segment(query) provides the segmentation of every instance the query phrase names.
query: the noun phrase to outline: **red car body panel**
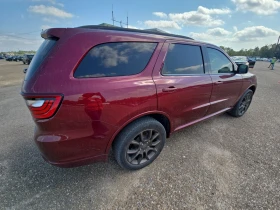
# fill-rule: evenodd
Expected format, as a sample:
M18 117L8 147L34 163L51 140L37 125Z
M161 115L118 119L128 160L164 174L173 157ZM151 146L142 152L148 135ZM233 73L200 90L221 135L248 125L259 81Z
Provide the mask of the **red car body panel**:
M163 64L167 51L169 43L165 43L154 70L153 74L153 78L155 82L157 90L158 96L158 108L159 110L169 114L172 120L172 125L171 132L172 132L182 126L205 116L210 104L209 102L210 100L212 88L213 85L209 74L202 75L178 76L165 76L161 75L161 68ZM170 92L169 91L165 92L167 88L171 88ZM184 43L192 44L193 42L189 43L184 41ZM172 88L173 87L177 88L174 91Z
M251 86L256 86L255 76L251 75L210 75L205 59L205 74L198 76L162 76L160 72L170 42L178 42L206 46L207 44L191 40L175 39L171 41L166 37L158 35L151 35L136 33L128 33L120 31L96 30L81 28L73 29L51 29L41 35L45 38L55 36L59 38L55 46L31 78L23 82L22 93L23 97L50 94L63 94L63 99L55 115L48 119L34 119L36 126L34 139L45 159L52 164L64 167L76 166L97 161L106 161L113 141L117 134L127 125L134 120L146 115L156 114L165 116L169 121L170 128L169 133L214 115L231 108L245 91ZM79 79L73 77L73 73L88 51L98 44L110 42L130 42L128 41L147 42L154 42L158 44L146 68L139 74L128 76L89 78ZM165 90L174 86L176 90ZM216 84L219 80L224 83Z

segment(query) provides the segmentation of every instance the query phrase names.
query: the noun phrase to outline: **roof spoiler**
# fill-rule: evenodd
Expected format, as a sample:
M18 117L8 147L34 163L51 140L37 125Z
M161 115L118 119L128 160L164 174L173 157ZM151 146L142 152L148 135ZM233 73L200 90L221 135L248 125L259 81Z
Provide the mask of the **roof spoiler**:
M65 32L66 28L49 28L51 29L47 29L41 32L41 37L45 39L59 39L64 32Z

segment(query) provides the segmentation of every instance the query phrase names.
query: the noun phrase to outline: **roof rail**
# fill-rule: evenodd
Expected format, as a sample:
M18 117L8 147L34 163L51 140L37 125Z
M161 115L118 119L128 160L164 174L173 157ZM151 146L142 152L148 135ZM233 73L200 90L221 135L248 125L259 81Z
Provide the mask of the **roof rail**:
M167 33L157 32L148 30L144 30L136 29L125 28L110 26L91 25L90 25L87 25L78 27L76 28L80 28L95 29L108 30L121 31L128 32L132 32L148 34L152 34L166 36L181 38L185 39L189 39L193 40L192 38L185 36L173 34Z

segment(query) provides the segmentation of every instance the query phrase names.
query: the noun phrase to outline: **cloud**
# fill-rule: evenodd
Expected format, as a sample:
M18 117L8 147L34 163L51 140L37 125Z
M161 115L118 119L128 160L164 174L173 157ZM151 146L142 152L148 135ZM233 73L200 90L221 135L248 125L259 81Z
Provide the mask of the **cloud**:
M234 33L235 32L239 31L237 30L239 29L235 26L233 26Z
M153 15L160 17L160 18L164 18L164 19L168 17L166 13L160 12L153 12Z
M199 6L197 10L198 11L193 11L181 13L171 13L169 14L169 18L177 23L185 25L203 26L208 27L215 27L220 26L224 24L224 21L216 17L218 15L223 15L231 13L230 9L226 8L222 9L210 9L200 6ZM215 15L215 17L214 17L211 15Z
M217 28L209 29L204 33L199 33L191 32L190 35L193 38L199 40L207 41L209 42L215 40L221 40L227 37L233 33L231 32L219 27Z
M52 28L51 26L47 25L42 25L40 29L44 29L43 30L47 29Z
M128 25L128 28L135 29L140 29L136 27L131 25ZM126 26L125 25L125 27L126 27Z
M64 4L56 2L56 0L31 0L34 2L46 2L50 3L54 5L58 5L59 6L64 7Z
M236 32L233 36L235 38L240 41L256 41L264 39L268 37L273 37L273 36L277 37L278 36L280 32L277 31L263 26L251 26L253 27L248 27L242 30Z
M271 15L277 13L280 8L280 2L275 0L231 0L236 6L237 10L245 12L248 11L255 13L259 15Z
M57 23L58 21L56 19L50 18L45 17L44 19L43 17L43 21L51 23Z
M128 63L130 60L141 52L147 52L151 53L153 52L155 48L155 44L151 43L141 43L143 44L135 43L124 43L120 44L99 46L90 51L90 56L98 58L102 60L101 65L106 68L114 67L120 64L124 63Z
M230 35L232 33L222 28L214 28L212 29L207 30L207 34L215 36L220 36L218 37Z
M258 46L260 47L266 44L271 44L271 40L274 39L276 40L279 34L279 32L270 28L268 28L264 26L251 26L253 27L248 27L238 31L236 31L233 33L224 29L220 28L210 29L203 33L198 33L192 32L188 35L195 39L204 41L212 43L218 45L229 46L236 49L241 48L248 47L252 46L252 42L254 42L254 46ZM233 30L237 30L237 26L236 28Z
M175 21L165 20L154 21L152 20L148 20L144 22L145 25L152 28L170 29L181 29L181 28Z
M29 6L28 11L30 12L39 14L44 15L53 16L61 18L72 18L74 15L65 11L52 6L38 5L34 5L36 6Z
M202 6L199 6L197 10L198 13L212 15L220 15L227 14L231 13L231 10L227 8L221 9L209 9Z

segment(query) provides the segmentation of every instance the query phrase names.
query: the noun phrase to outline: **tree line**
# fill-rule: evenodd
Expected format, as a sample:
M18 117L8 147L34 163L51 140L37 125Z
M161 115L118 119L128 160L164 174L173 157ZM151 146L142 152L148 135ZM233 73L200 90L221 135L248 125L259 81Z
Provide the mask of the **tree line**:
M10 54L19 55L30 54L34 54L37 52L33 50L28 51L18 50L19 51L14 51L4 52L0 52L0 54Z
M266 45L260 48L258 47L253 48L255 49L242 49L238 51L236 51L228 47L221 46L221 48L225 51L231 56L244 56L253 57L270 58L275 57L280 58L280 46L276 44L272 44L270 45Z

